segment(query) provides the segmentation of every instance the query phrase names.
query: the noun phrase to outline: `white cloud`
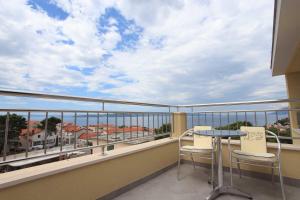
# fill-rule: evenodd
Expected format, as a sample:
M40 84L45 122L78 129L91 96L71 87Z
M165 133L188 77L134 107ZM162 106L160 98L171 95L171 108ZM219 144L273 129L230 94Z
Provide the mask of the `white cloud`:
M272 29L272 3L268 1L253 2L249 1L198 1L166 2L158 5L156 1L149 6L149 2L140 2L132 5L126 0L117 5L125 16L143 25L144 33L136 51L126 52L115 52L109 61L109 65L113 66L135 81L106 91L108 93L116 95L126 93L128 98L141 99L161 100L171 102L187 102L216 101L242 99L242 100L263 98L267 96L270 98L285 97L283 77L273 78L269 69ZM152 49L148 41L158 36L164 37L164 47L160 49ZM131 86L135 91L129 90Z
M272 31L273 3L268 0L256 1L241 1L235 0L225 1L209 0L193 1L173 1L169 0L161 1L78 1L56 0L56 4L70 14L66 20L59 20L51 18L45 13L32 9L23 2L17 1L8 1L0 3L0 83L3 87L44 91L56 91L64 93L69 88L87 88L87 91L111 97L139 101L150 101L168 103L197 103L215 101L242 100L286 97L283 77L273 78L269 69ZM125 48L121 50L116 50L116 45L123 39L118 30L120 25L117 19L113 18L108 19L110 27L106 33L100 34L97 28L100 16L105 13L105 9L112 6L116 7L127 20L134 20L135 24L143 29L135 48ZM137 31L137 27L131 23L123 33L129 35ZM95 69L89 74L81 72L89 68ZM71 41L75 44L71 45L55 41ZM76 66L79 70L73 70L67 66ZM103 55L108 54L109 58L101 59Z

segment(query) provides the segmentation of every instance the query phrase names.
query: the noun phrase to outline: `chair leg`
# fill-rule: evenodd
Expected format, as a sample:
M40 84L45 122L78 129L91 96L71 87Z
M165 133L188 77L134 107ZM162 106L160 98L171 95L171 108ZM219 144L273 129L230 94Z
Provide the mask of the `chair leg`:
M272 173L271 171L272 174L272 184L274 184L274 164L273 162L271 166L272 168L271 167Z
M281 171L281 164L279 160L278 167L279 174L281 189L282 195L282 199L285 200L286 200L286 198L284 188L283 179Z
M178 160L177 173L177 179L179 180L180 171L181 157L181 153L179 150Z
M211 182L213 189L215 188L214 175L214 167L215 157L214 159L215 155L214 157L214 151L212 151L212 161L211 166L212 164L211 169L212 170L211 174L212 172L211 177Z
M239 175L241 179L242 177L240 165L239 159L237 159L237 166L239 171Z
M229 155L230 153L229 157L230 155L230 185L233 186L233 180L232 167L232 155L230 151Z
M193 156L192 152L191 154L190 152L191 160L192 160L194 169L195 169L195 162Z

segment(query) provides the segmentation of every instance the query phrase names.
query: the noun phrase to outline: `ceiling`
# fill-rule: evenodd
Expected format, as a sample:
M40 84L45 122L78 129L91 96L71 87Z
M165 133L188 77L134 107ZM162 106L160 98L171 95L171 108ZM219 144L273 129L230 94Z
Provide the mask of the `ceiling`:
M273 76L286 74L296 72L300 72L300 0L276 0L275 3L274 26L273 36L272 59L271 67Z

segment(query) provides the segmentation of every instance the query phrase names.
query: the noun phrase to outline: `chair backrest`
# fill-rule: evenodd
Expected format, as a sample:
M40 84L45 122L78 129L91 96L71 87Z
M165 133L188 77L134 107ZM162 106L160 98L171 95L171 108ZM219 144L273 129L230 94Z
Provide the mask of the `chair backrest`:
M254 153L267 153L267 146L266 141L265 128L263 127L251 127L241 126L241 131L247 132L247 135L241 137L241 151L245 152Z
M212 146L212 137L204 136L193 134L194 140L194 146L196 146L204 148L211 148ZM212 130L212 127L210 126L195 126L193 131Z

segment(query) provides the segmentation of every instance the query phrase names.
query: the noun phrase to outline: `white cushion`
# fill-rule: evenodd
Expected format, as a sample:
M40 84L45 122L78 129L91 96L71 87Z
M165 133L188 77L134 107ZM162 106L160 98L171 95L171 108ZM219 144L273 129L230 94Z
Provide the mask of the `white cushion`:
M182 146L180 149L180 151L186 152L197 153L210 153L212 150L212 148L202 148L197 146L193 146L187 145L186 146Z
M244 152L240 150L233 150L232 155L234 157L240 159L253 161L270 162L274 162L276 161L276 157L275 154L269 153L258 153Z

